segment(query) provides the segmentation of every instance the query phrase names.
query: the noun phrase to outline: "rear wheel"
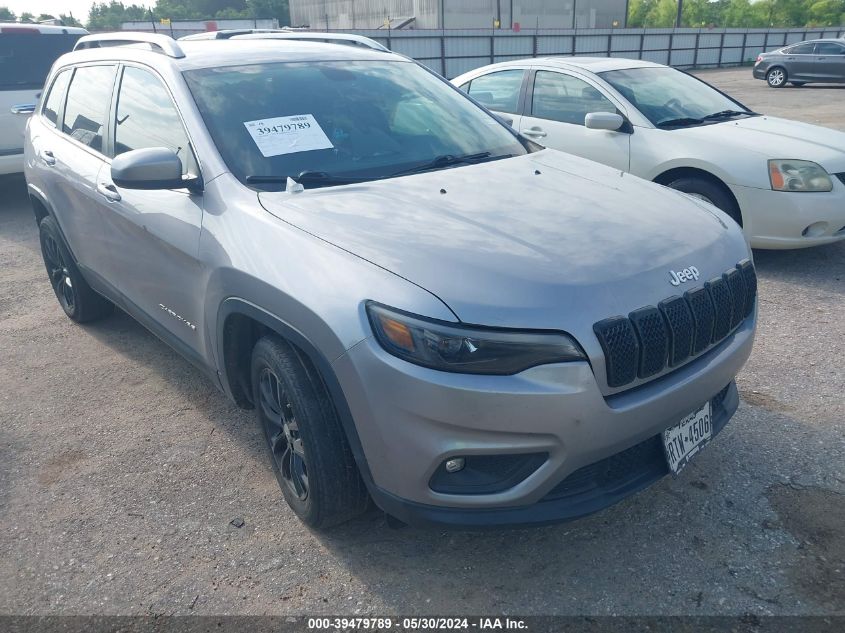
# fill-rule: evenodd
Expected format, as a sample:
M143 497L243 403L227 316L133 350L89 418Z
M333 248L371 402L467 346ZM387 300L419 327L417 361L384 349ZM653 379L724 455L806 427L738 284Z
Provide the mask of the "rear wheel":
M731 195L719 183L700 177L691 176L680 178L668 183L669 187L681 191L712 204L730 216L737 224L742 225L741 214Z
M95 292L84 279L74 262L65 244L54 218L48 215L40 221L39 230L42 255L52 287L61 306L68 317L77 322L88 322L105 316L113 312L113 304Z
M314 528L330 527L353 518L368 508L369 498L339 418L323 381L311 365L295 348L277 336L266 336L259 340L253 351L251 369L254 402L269 450L274 473L287 503L304 523Z
M787 82L787 73L785 69L781 67L775 67L768 70L766 76L766 80L769 86L775 88L782 88Z

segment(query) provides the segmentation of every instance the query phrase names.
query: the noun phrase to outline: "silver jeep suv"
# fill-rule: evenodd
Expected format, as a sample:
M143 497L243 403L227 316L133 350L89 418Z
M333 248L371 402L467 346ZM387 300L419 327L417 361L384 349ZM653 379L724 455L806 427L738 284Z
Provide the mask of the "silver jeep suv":
M88 36L56 63L26 136L26 175L50 282L66 315L80 323L102 317L116 304L193 362L238 405L257 410L284 498L305 523L318 528L342 522L367 509L370 498L389 515L405 522L469 525L558 521L597 511L680 469L724 427L739 403L733 379L751 352L755 326L756 279L749 249L738 226L719 210L700 201L592 162L541 147L519 136L480 105L423 66L392 53L327 43L248 40L176 42L166 36L125 34Z

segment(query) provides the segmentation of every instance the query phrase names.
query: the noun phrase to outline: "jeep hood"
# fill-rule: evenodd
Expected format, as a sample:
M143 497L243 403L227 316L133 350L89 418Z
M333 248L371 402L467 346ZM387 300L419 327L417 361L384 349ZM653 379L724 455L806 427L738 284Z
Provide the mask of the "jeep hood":
M650 304L699 285L750 255L740 229L720 211L688 196L589 161L550 149L525 156L361 184L309 190L300 193L260 192L260 203L276 217L421 286L443 300L463 322L511 327L572 329L575 321L586 324ZM680 270L694 265L703 277L677 288L670 284L670 270Z

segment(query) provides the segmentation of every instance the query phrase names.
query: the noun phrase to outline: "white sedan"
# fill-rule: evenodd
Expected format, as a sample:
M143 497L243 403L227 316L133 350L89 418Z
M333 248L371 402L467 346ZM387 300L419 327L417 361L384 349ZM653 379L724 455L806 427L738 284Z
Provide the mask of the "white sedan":
M807 247L845 239L845 133L813 125L760 115L699 79L676 69L644 61L615 58L566 57L518 60L486 66L461 75L451 81L507 121L523 135L549 147L582 156L705 199L726 212L742 226L752 247L778 249Z

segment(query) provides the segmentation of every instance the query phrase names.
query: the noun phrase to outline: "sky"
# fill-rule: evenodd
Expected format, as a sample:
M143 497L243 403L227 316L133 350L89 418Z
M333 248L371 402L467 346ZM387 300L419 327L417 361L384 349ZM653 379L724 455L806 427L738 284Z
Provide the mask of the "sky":
M23 12L29 12L37 16L42 13L58 16L59 13L70 13L84 24L87 19L89 9L95 0L0 0L0 6L6 6L18 16ZM142 0L130 0L124 4L137 4L146 6L155 3Z

